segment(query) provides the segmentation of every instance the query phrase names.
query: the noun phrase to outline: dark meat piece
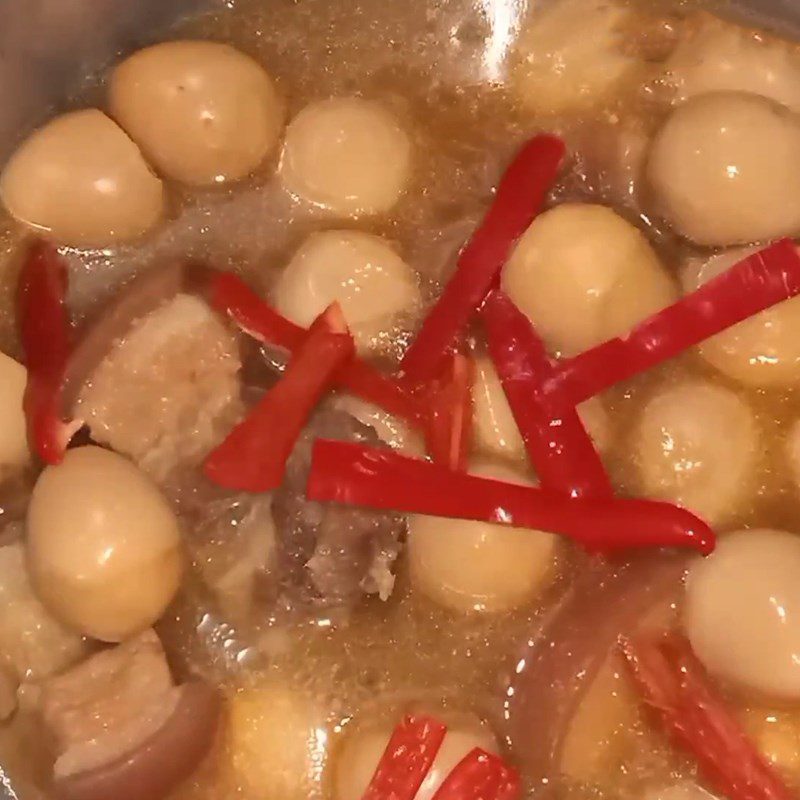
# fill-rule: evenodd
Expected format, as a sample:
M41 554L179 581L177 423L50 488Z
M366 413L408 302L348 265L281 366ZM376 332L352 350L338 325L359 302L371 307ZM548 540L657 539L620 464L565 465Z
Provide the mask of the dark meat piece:
M275 555L275 530L271 510L271 498L269 494L256 495L232 492L209 484L201 476L193 492L194 496L188 499L185 494L180 506L186 520L190 523L193 535L189 543L194 563L198 565L203 584L213 592L218 607L227 621L240 625L251 617L266 618L276 601L280 585Z
M212 590L222 616L243 632L254 622L279 619L299 620L324 608L329 617L333 609L347 610L364 594L377 594L384 599L391 593L394 580L392 569L406 525L402 516L309 502L305 498L305 486L310 460L311 443L317 436L374 444L380 443L374 429L359 422L347 412L326 404L314 415L290 458L283 485L273 493L253 494L234 492L213 485L195 468L181 471L178 481L164 486L191 535L187 543L204 585ZM245 398L256 399L262 392L252 385L244 390Z
M146 631L138 637L94 655L78 666L58 676L24 687L22 697L26 708L39 714L56 752L53 780L55 794L66 800L124 800L145 797L155 800L164 796L193 770L211 747L219 719L219 698L211 686L198 682L174 686L160 641L153 631Z
M391 569L400 549L400 539L405 527L403 516L308 501L305 496L305 487L310 464L312 442L316 437L378 445L379 440L373 429L364 425L345 412L325 406L312 419L289 460L283 484L275 493L273 507L277 538L277 556L289 600L296 595L299 588L301 598L323 606L345 606L353 603L362 593L377 594L385 600L392 591L394 579Z

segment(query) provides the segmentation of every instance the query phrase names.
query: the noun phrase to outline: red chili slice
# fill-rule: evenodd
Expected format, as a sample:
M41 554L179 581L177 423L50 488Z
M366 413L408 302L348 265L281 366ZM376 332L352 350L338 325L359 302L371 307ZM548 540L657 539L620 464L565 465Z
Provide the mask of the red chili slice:
M634 499L594 498L570 498L562 493L489 479L450 470L440 465L403 456L395 452L344 442L316 440L306 492L309 499L388 510L445 517L477 520L543 530L564 535L593 550L610 551L641 547L691 547L705 554L714 550L715 534L706 524L686 510L662 502Z
M642 698L660 724L675 742L695 758L701 773L713 788L732 800L790 800L795 797L768 762L749 740L723 700L712 687L707 673L683 637L674 634L656 638L623 640L622 649Z
M280 315L265 302L237 276L230 273L217 272L210 279L209 303L217 311L230 317L243 332L260 342L272 344L293 351L300 346L306 335L306 330ZM354 357L337 370L336 383L356 395L417 426L422 426L425 415L421 404L407 391L397 383L363 361Z
M428 451L435 461L456 470L464 469L468 458L472 424L472 389L474 366L470 358L460 354L454 354L449 361L444 379L434 383L429 391L429 422L427 436Z
M543 407L536 392L543 379L553 374L554 366L547 354L543 343L528 319L503 292L495 290L488 297L481 311L491 357L526 447L527 453L543 487L563 492L575 497L585 496L610 497L614 492L601 460L575 408L570 406L555 416Z
M303 342L307 332L301 327L285 318L274 310L239 277L229 272L217 272L211 278L209 284L209 304L216 310L230 317L244 333L261 342L273 344L291 351L300 346Z
M296 350L283 376L275 386L267 392L251 412L206 459L204 469L206 476L216 484L228 488L261 493L281 484L286 462L307 419L323 394L331 385L336 372L354 352L354 345L338 305L334 304L315 320L302 343Z
M642 322L623 338L612 339L559 364L556 373L544 381L542 389L560 405L573 406L620 382L675 356L684 350L772 306L800 293L800 257L792 240L784 239L746 258L676 303Z
M459 256L455 271L438 300L424 321L418 335L407 351L402 363L403 374L410 383L419 384L434 378L442 372L447 354L495 282L515 243L541 209L548 191L557 175L565 153L564 142L552 135L538 135L523 145L501 179L494 200L481 224Z
M70 350L70 327L65 302L68 285L67 265L52 245L38 240L30 248L21 269L17 291L17 316L27 372L27 383L23 402L31 448L44 463L51 464L60 463L71 438L81 426L81 421L64 421L62 405L62 386Z
M435 719L427 717L406 716L395 729L366 791L361 800L413 800L432 764L440 747L446 732L446 727Z
M520 782L518 773L512 768L506 765L502 759L479 748L475 748L457 764L453 770L445 779L431 800L516 800L520 794Z

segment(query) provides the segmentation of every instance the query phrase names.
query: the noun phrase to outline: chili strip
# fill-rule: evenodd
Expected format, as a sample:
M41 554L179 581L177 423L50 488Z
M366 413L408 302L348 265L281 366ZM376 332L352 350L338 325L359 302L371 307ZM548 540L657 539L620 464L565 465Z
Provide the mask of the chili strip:
M560 406L573 406L620 382L675 356L684 350L772 306L800 293L800 258L792 241L783 239L760 251L751 255L669 307L653 315L638 325L626 337L612 339L559 364L557 372L544 381L543 390Z
M713 550L715 539L713 531L690 512L663 502L634 499L595 498L570 498L562 493L484 478L450 470L440 465L406 457L391 451L329 440L317 440L314 445L307 489L308 499L387 510L484 521L548 531L566 536L593 550L611 551L639 547L690 547L707 554Z
M446 777L431 800L516 800L520 793L520 780L517 771L506 765L502 759L479 748L475 748L466 755Z
M530 460L543 487L563 492L575 497L585 496L610 497L613 493L610 481L592 441L574 407L562 408L555 416L542 405L537 393L542 380L553 374L554 367L546 352L544 345L528 319L503 292L495 290L488 297L480 313L487 336L489 351L523 440Z
M672 634L658 638L644 638L622 641L622 649L642 698L662 727L676 743L694 757L701 773L713 788L732 800L789 800L795 796L768 762L750 741L720 695L712 687L707 673L683 637Z
M307 419L323 394L330 386L336 371L354 353L354 345L338 306L334 304L315 320L302 343L296 350L284 374L275 386L269 390L250 413L205 460L204 473L212 482L227 488L253 492L264 492L281 484L286 462Z
M44 463L51 464L60 463L71 438L81 426L81 421L64 421L62 405L62 388L70 352L70 326L65 301L68 285L67 264L52 245L38 240L30 248L22 265L17 290L17 317L27 373L27 380L23 403L31 448Z
M469 452L472 424L472 386L474 374L474 365L469 357L459 354L453 354L449 360L445 377L440 381L434 382L428 393L429 401L429 422L427 434L428 451L434 460L456 470L465 468Z
M230 273L218 272L211 277L208 300L215 310L231 318L243 332L260 342L276 345L291 352L297 349L304 340L307 331L276 312L237 276ZM422 405L409 391L368 364L356 358L352 358L337 370L336 383L354 394L419 427L423 425L425 416Z
M551 135L538 135L523 145L502 177L494 199L482 222L458 257L455 271L402 360L403 374L411 384L419 384L433 379L442 372L447 354L491 288L517 240L542 208L546 195L557 175L565 153L565 147L561 139Z
M362 800L413 800L430 769L446 733L446 726L434 719L422 716L406 716L395 729L374 773Z

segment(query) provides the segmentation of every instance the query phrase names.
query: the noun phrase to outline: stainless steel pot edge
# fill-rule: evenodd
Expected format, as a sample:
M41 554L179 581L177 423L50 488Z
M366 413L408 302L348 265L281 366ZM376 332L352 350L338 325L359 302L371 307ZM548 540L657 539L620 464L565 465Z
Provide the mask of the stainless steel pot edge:
M137 0L131 3L111 0L0 0L0 164L20 138L33 127L44 120L79 85L84 75L106 63L116 55L158 38L160 32L181 18L196 12L200 7L222 4L225 0Z
M32 127L47 117L87 71L98 68L116 55L158 38L160 32L177 21L203 8L221 4L227 0L142 0L126 3L112 0L0 0L0 164L4 160L17 141ZM734 0L719 10L750 22L800 38L800 0ZM18 796L0 765L0 800L29 800Z

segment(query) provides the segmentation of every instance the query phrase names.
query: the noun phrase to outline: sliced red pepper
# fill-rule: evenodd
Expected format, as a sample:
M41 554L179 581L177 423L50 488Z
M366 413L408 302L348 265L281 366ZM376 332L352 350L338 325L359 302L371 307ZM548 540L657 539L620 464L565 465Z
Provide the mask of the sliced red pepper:
M444 379L433 383L429 391L429 422L427 434L428 451L435 461L456 470L464 469L468 460L472 425L472 386L474 374L474 365L469 357L459 354L453 354L450 359Z
M411 384L421 384L441 374L448 353L492 287L516 242L542 208L546 195L557 175L565 153L565 146L561 139L551 135L538 135L523 145L501 179L493 201L481 224L459 256L454 274L425 320L417 336L408 349L402 362L403 373Z
M711 787L731 800L790 800L795 797L774 769L748 738L720 695L713 688L705 669L693 653L688 642L681 636L671 634L666 636L623 641L622 648L635 683L644 701L662 727L676 743L694 757L701 773Z
M639 324L626 337L612 339L559 364L558 371L543 383L543 390L559 405L575 405L619 382L630 378L668 359L739 322L800 293L800 258L792 241L785 238L746 258L671 306L655 314Z
M614 493L610 481L592 441L574 407L564 408L555 416L543 406L537 394L541 381L554 372L554 366L547 354L544 344L527 318L504 293L496 289L488 297L481 311L491 357L526 447L527 453L543 487L563 492L575 497L585 496L610 497Z
M307 331L284 317L273 309L238 276L228 272L215 272L209 280L209 304L216 310L230 317L242 331L258 341L275 345L291 351L299 347L304 341Z
M714 532L707 525L688 511L666 503L648 500L603 498L571 498L559 492L489 479L451 470L438 464L406 457L393 451L322 439L315 441L307 490L308 499L381 509L445 517L477 520L548 531L566 536L592 550L610 551L640 547L691 547L705 554L712 552L715 542Z
M302 343L296 350L284 374L276 385L269 390L250 413L205 460L204 474L216 484L228 488L252 492L262 492L277 487L282 481L286 462L306 421L323 394L332 384L336 371L353 355L354 345L338 305L334 304L315 320Z
M261 342L275 345L292 352L300 346L306 335L306 330L287 319L274 310L237 276L230 273L217 272L210 278L209 303L214 309L230 317L244 333ZM417 426L422 426L425 416L421 403L398 383L359 359L353 358L338 369L335 383L356 395Z
M422 716L407 716L395 729L366 791L361 800L413 800L430 769L446 733L446 726L434 719Z
M425 411L423 403L411 392L367 363L357 358L352 358L337 371L336 384L362 399L372 403L418 428L423 428L425 424Z
M517 771L506 765L502 759L479 748L475 748L462 759L445 779L431 800L516 800L520 794L520 780Z
M70 351L70 325L65 304L68 283L67 264L54 247L46 242L38 241L31 246L22 266L17 291L17 317L27 373L27 381L23 403L31 448L44 463L60 464L71 438L81 426L81 421L64 421L62 405L62 387Z

